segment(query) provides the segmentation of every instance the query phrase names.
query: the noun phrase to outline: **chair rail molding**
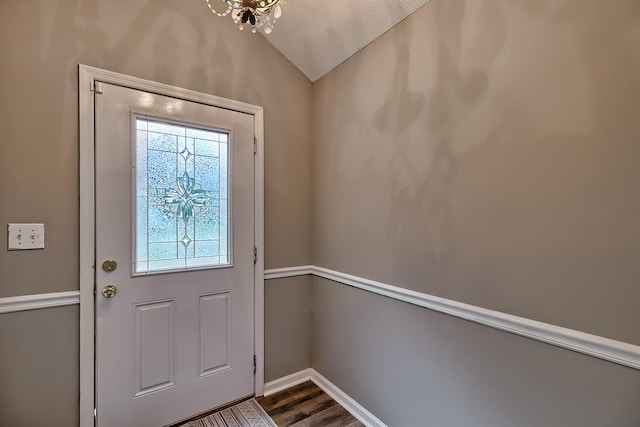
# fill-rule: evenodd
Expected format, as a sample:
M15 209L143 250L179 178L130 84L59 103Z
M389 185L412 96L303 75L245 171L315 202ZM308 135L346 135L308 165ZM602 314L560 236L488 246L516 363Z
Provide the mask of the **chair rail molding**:
M274 279L307 275L313 274L313 266L309 265L301 266L273 269L265 270L264 275L264 279Z
M80 299L80 295L79 291L65 291L60 292L26 295L0 298L0 314L24 311L73 305L79 304Z
M321 267L311 265L269 270L265 270L265 280L309 274L397 300L446 314L511 333L629 367L640 370L640 346L542 322L453 300L447 299L340 272Z

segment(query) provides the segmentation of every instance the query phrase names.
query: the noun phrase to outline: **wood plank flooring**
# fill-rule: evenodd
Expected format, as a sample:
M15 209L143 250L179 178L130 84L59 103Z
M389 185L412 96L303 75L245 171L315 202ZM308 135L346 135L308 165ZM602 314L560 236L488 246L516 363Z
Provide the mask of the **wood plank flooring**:
M363 427L365 426L354 417L311 381L301 384L266 397L256 399L279 427Z

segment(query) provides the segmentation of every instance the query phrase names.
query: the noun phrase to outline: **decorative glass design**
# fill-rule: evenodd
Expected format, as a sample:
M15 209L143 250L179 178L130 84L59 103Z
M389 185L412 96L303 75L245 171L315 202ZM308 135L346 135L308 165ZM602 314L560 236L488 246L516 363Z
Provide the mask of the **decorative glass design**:
M163 122L145 117L135 117L136 129L135 174L135 235L134 274L223 266L231 264L229 236L229 201L228 182L229 136L226 132L184 126L179 124Z

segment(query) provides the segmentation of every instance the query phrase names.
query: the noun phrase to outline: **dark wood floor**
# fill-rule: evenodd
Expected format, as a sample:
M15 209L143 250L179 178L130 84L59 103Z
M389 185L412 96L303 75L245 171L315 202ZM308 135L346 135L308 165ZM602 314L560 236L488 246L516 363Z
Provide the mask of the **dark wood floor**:
M360 422L311 381L301 384L266 397L256 399L279 427L364 427L364 425Z

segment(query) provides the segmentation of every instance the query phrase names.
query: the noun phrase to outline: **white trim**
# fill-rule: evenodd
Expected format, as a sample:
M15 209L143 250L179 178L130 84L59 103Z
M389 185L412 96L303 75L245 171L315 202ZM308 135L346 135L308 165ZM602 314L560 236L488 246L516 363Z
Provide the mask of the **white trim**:
M312 274L313 266L309 265L304 266L299 266L295 267L281 268L265 270L264 275L264 279L275 279L282 278L299 276L304 275L308 275Z
M79 275L80 283L80 421L80 426L85 427L93 426L95 411L94 378L95 367L94 362L94 296L95 258L95 228L94 189L95 176L94 151L94 115L93 88L94 76L91 68L80 65L79 70L79 154L80 182L79 186L80 194L80 253L79 257L80 269Z
M254 281L255 285L254 298L254 352L256 359L256 370L254 378L254 393L259 396L263 394L265 368L264 363L264 329L265 325L264 316L264 160L265 156L264 141L264 112L262 107L252 107L254 118L256 149L254 160L254 173L255 179L254 192L255 196L254 203L254 216L255 226L254 243L257 249L257 255L254 267Z
M8 297L4 297L0 298L0 314L39 309L72 305L79 304L80 300L80 291L66 291L60 292L28 295Z
M386 427L386 425L365 408L353 399L322 375L312 368L308 368L269 382L264 385L264 396L268 396L310 380L314 383L367 427Z
M254 210L255 243L258 251L258 258L255 267L255 326L254 349L256 360L256 370L254 392L258 395L262 394L264 378L264 191L264 115L262 107L205 94L190 90L116 73L85 65L79 65L80 186L80 425L84 427L94 426L94 317L95 233L94 148L94 82L102 82L165 95L253 115L257 148L255 159L255 203Z
M268 382L264 384L264 396L268 396L302 383L311 380L311 367L306 369L302 370L278 379Z
M640 346L521 317L460 302L406 289L383 283L316 266L303 266L286 269L270 270L265 271L265 276L270 278L273 271L274 277L278 277L276 273L280 270L286 270L290 272L289 277L296 271L298 275L310 274L354 287L380 295L419 306L508 332L619 364L640 370Z
M313 369L311 369L311 380L318 386L362 423L368 427L386 427L386 425L365 408L353 399L329 380Z

